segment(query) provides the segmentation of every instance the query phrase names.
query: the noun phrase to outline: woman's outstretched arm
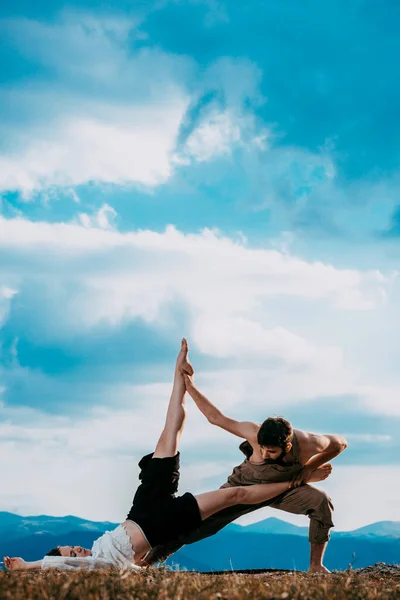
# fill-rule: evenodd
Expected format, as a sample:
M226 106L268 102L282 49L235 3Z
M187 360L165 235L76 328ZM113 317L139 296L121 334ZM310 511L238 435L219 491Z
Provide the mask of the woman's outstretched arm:
M115 567L114 563L109 560L97 557L95 558L91 556L85 557L46 556L42 559L37 561L30 562L18 557L12 558L8 557L4 557L4 565L8 571L18 571L36 569L56 569L73 571L82 570L105 569L109 569Z
M42 568L42 560L34 561L29 562L19 557L9 558L11 557L4 557L4 565L6 569L10 571L25 570L34 569L38 569Z

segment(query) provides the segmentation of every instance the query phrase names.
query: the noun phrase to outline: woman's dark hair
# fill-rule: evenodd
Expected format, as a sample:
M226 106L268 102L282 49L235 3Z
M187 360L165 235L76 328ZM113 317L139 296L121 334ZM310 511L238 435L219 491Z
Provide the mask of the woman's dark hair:
M288 444L292 442L293 434L293 429L291 423L280 416L275 418L271 417L263 422L258 432L257 438L260 446L277 446L284 450L285 450Z
M58 547L54 547L56 548L52 548L46 555L47 556L61 556L61 553Z

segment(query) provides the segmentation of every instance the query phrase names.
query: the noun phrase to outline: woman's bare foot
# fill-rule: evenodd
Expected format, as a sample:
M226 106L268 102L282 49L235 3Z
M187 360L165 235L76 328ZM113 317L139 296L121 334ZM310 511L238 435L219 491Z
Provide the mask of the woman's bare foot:
M189 350L187 341L184 337L181 343L181 349L178 355L176 365L176 369L181 373L186 373L190 376L194 375L194 370L188 359L188 352Z
M311 478L310 476L309 482L315 482L322 481L328 478L330 475L332 471L332 465L329 463L321 466L316 469L311 473Z

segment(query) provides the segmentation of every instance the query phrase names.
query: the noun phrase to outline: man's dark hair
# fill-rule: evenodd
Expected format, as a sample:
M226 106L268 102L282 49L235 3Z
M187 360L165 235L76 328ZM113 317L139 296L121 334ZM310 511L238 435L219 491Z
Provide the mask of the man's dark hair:
M270 417L263 422L258 432L257 438L260 446L277 446L284 450L285 450L288 444L292 442L293 436L293 429L290 422L281 417Z
M47 556L61 556L61 553L58 547L54 547L56 548L52 548L46 555Z

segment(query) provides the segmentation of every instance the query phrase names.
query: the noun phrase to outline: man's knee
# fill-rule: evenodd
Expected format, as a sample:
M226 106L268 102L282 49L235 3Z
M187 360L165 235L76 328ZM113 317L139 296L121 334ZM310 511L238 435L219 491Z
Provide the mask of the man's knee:
M313 501L312 506L308 512L308 515L310 519L309 540L312 543L317 543L319 544L324 543L330 539L330 530L334 525L332 520L334 507L330 498L326 493L321 490L316 490L319 494L313 494Z
M313 503L315 506L315 510L322 511L331 514L334 509L331 499L324 491L320 490L315 490L316 493L313 494Z
M307 513L311 511L329 509L333 509L332 503L330 497L323 491L309 485L305 485L300 487L295 490L299 495L299 505L307 509L305 512Z
M314 518L328 526L333 527L332 518L334 508L331 499L324 491L314 489L307 514L311 517L309 518Z

